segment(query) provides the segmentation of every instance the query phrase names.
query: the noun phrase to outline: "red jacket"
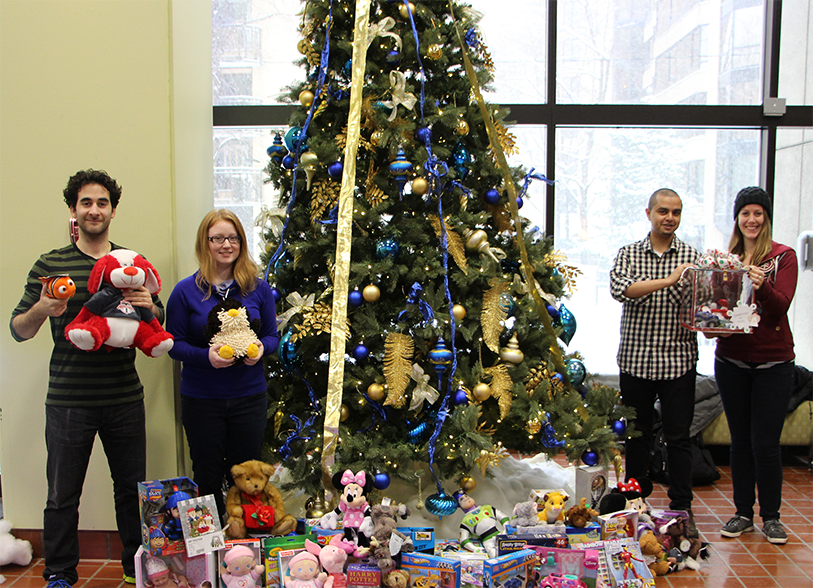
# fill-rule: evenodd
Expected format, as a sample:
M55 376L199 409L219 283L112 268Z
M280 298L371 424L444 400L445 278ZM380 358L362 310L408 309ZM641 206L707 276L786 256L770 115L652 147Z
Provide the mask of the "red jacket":
M795 359L793 339L788 320L787 313L795 292L798 270L796 254L792 248L772 241L772 248L770 254L759 266L767 275L763 284L756 292L755 297L760 309L760 322L751 334L734 334L728 337L720 337L717 341L716 354L722 357L756 364L789 361Z

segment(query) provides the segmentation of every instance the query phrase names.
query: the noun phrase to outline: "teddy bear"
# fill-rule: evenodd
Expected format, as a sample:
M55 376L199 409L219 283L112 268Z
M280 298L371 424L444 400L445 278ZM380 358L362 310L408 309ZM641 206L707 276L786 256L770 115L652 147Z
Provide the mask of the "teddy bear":
M685 567L695 570L701 569L697 558L707 559L708 555L705 544L700 539L687 537L685 533L685 520L682 516L677 516L659 528L659 532L663 535L669 538L669 546L678 549L684 557Z
M407 588L410 583L410 575L408 571L401 569L396 569L384 573L382 577L382 584L387 588Z
M371 516L374 527L370 540L371 554L376 561L379 568L385 572L394 570L396 563L392 557L399 552L413 552L415 549L411 538L397 530L397 518L405 519L412 513L406 505L396 505L388 501L381 504L374 505L371 510ZM391 546L391 536L397 536L401 542L400 549L394 550Z
M645 562L654 576L663 576L670 572L672 565L663 547L657 539L653 531L648 530L640 537L639 542L642 555L643 554Z
M543 496L543 508L538 515L539 522L542 524L555 524L559 522L564 522L564 517L565 513L564 509L566 501L569 499L569 495L562 491L548 491Z
M599 512L587 506L588 498L582 497L578 505L572 507L565 512L565 521L568 526L579 528L584 528L594 519L599 516Z
M221 581L226 588L254 588L257 584L257 580L264 576L265 566L256 564L256 558L254 552L248 547L244 545L236 545L226 551L220 571Z
M150 309L133 305L124 298L124 290L136 289L145 286L151 295L158 293L162 285L155 269L145 258L131 250L117 249L98 259L91 272L87 287L91 296L75 318L65 329L65 336L74 346L84 351L96 351L104 345L109 348L136 347L151 357L159 357L171 349L173 345L173 336L164 330Z
M261 530L263 534L267 534L279 536L288 534L296 528L296 519L290 515L286 515L281 494L269 480L275 471L273 466L258 460L250 460L231 467L231 473L235 483L229 490L226 501L226 509L228 516L226 534L232 538L246 538L249 528Z
M259 352L258 344L261 327L261 322L259 318L252 320L246 307L234 298L227 298L214 306L210 311L207 318L207 325L204 331L204 336L211 346L222 344L218 352L221 357L225 359L235 358L235 364L243 363L246 358L256 358Z
M0 566L4 566L8 564L14 564L20 566L26 566L30 564L33 554L33 549L31 543L26 540L16 538L10 533L14 524L3 518L0 522ZM3 576L0 574L0 584L4 582Z

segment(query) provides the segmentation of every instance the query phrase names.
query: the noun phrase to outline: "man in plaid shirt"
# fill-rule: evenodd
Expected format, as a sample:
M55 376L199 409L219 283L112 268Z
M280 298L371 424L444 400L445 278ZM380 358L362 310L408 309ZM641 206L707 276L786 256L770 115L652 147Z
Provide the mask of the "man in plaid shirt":
M677 193L670 189L659 189L651 195L646 213L652 225L648 237L620 249L610 275L612 296L623 304L621 323L621 340L617 358L620 371L620 386L622 402L636 409L635 427L643 434L626 442L626 479L647 477L649 468L649 458L653 440L654 405L656 397L660 399L664 434L667 449L668 463L670 509L692 511L692 458L689 431L693 417L697 356L697 334L679 325L680 282L683 271L694 264L699 255L697 251L674 236L681 220L682 202ZM696 536L696 529L691 519L690 529Z

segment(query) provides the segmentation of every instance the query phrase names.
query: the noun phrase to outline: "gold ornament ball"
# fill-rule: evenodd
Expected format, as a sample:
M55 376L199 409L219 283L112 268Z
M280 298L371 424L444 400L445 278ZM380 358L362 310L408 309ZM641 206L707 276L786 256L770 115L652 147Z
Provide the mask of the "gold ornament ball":
M442 56L442 46L439 44L430 44L427 49L427 58L434 60L439 60Z
M489 385L485 383L479 383L473 388L472 393L475 399L479 401L484 401L489 398L491 394L491 390Z
M412 182L412 192L416 195L420 196L426 194L429 188L429 183L425 178L421 177L416 177Z
M299 101L304 107L308 108L312 105L314 100L314 93L308 90L303 90L299 95Z
M369 302L373 302L377 301L380 297L381 291L376 285L370 284L363 289L362 294L365 301Z
M371 135L370 140L371 144L377 147L381 145L384 135L383 131L379 130L375 130Z
M298 42L297 47L298 51L303 55L307 54L309 43L306 39L303 39Z
M367 393L370 399L375 401L379 401L384 398L384 388L381 384L377 383L371 383L367 389Z
M461 119L456 123L456 131L458 135L464 136L469 133L469 125L465 120Z
M529 420L526 424L526 430L529 434L534 435L538 433L541 429L541 422L536 418Z
M460 488L467 493L472 492L476 488L477 484L473 478L469 476L464 476L460 481Z
M402 17L407 20L409 19L409 13L415 14L415 6L412 2L408 2L408 10L406 4L400 4L399 11Z
M466 311L465 307L459 304L455 304L453 307L453 314L456 320L461 321L466 317Z
M344 404L342 404L340 408L340 420L343 422L347 420L350 414L349 408Z

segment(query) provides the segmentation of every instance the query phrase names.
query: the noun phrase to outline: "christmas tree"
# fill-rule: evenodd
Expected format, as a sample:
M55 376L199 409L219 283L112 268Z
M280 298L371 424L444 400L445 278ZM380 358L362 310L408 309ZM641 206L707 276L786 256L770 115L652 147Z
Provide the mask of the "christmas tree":
M565 451L571 460L612 461L627 415L614 390L600 386L584 389L585 366L576 355L565 356L557 339L567 343L576 321L561 302L578 275L537 228L517 214L529 182L544 176L505 165L505 154L514 151L514 139L506 126L507 109L484 102L480 89L492 83L493 63L477 28L478 12L458 2L336 2L313 0L304 3L299 47L307 79L286 89L289 101L302 104L268 150L267 180L280 190L280 209L265 218L267 278L277 292L281 342L277 358L269 360L268 462L282 461L292 474L292 485L317 495L331 468L375 473L379 489L393 476L410 477L416 464L429 463L436 480L452 488L478 468L487 476L509 449L524 454Z

